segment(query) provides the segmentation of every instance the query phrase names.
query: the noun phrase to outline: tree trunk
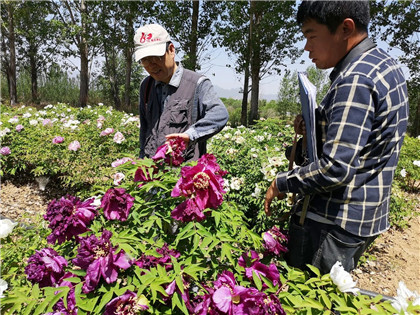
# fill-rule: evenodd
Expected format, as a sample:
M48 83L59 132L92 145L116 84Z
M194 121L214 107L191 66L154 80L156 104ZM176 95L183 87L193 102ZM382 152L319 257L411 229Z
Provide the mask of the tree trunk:
M87 25L86 24L87 10L85 0L81 0L81 28L82 26L81 34L79 50L80 54L81 62L80 79L80 83L79 106L84 108L87 104L88 96L89 80L88 57L88 46L86 36L87 32L86 29Z
M251 69L251 78L252 82L251 91L250 121L250 124L254 124L257 119L258 121L258 111L259 89L259 85L260 77L259 79L260 63L260 57L259 32L259 28L258 26L261 18L261 14L256 10L256 5L255 1L251 1L250 6L250 19L251 17L250 25L252 25L252 31L251 35L252 37L250 42L252 49L252 53L250 61Z
M248 105L249 83L250 70L249 69L250 61L250 57L252 53L251 46L252 35L253 27L253 20L251 16L249 30L248 34L247 49L247 50L245 58L245 68L244 81L243 94L241 112L241 124L244 126L248 126L248 110L247 112Z
M32 44L29 50L30 73L31 75L31 99L32 103L39 104L38 92L37 77L38 79L36 61L36 49Z
M189 63L190 69L194 71L198 69L197 60L197 49L198 27L199 9L199 5L200 5L199 1L192 1L193 5L192 19L191 34L191 41L189 57Z
M9 51L10 55L9 66L7 72L9 87L10 105L14 105L17 104L17 97L16 74L16 60L15 37L14 28L13 7L12 3L7 5L8 15L9 41Z
M131 112L135 112L131 108L131 100L130 96L131 92L131 80L132 64L133 56L132 58L133 50L132 45L127 45L125 49L125 59L126 63L125 76L125 90L124 101L126 109L130 111ZM126 22L126 33L128 36L128 38L134 38L133 20L133 16L129 13L129 18Z

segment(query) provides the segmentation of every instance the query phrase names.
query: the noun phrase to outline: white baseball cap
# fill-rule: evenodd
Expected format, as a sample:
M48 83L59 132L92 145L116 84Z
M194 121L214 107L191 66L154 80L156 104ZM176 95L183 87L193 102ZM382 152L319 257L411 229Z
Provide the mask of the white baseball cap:
M170 37L167 31L161 26L157 24L148 24L150 25L145 25L137 29L134 39L135 49L134 53L135 61L137 62L145 57L152 56L163 56L166 51L166 43L171 41Z

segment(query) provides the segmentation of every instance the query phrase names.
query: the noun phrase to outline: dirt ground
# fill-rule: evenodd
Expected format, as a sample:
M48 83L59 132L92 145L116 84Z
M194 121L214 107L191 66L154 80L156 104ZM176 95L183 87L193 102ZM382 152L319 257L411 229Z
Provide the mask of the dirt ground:
M371 259L367 261L352 272L353 279L357 281L357 286L360 288L389 296L396 296L399 281L403 281L411 292L415 290L420 294L420 215L410 219L408 227L403 230L391 229L379 237L369 251ZM30 223L35 214L40 213L44 213L48 204L52 199L61 197L64 194L52 184L48 184L45 191L40 191L36 183L21 185L12 183L7 181L1 184L0 195L0 214L2 218L7 217L21 222ZM417 195L417 212L420 212L420 195Z

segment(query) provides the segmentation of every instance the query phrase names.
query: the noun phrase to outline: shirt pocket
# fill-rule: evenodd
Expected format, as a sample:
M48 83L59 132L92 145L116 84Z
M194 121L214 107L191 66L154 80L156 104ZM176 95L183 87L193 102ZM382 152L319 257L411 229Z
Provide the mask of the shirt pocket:
M170 111L170 119L169 123L171 127L180 127L184 126L188 124L188 116L190 100L181 100L173 106Z

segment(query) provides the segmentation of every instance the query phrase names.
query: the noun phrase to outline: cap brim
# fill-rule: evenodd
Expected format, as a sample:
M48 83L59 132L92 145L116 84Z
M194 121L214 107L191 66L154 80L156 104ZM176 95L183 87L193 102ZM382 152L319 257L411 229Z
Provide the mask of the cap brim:
M162 42L164 43L153 44L155 45L149 45L145 47L143 47L137 46L135 51L134 53L135 61L137 62L139 61L143 58L150 56L162 56L165 54L166 48L166 42Z

